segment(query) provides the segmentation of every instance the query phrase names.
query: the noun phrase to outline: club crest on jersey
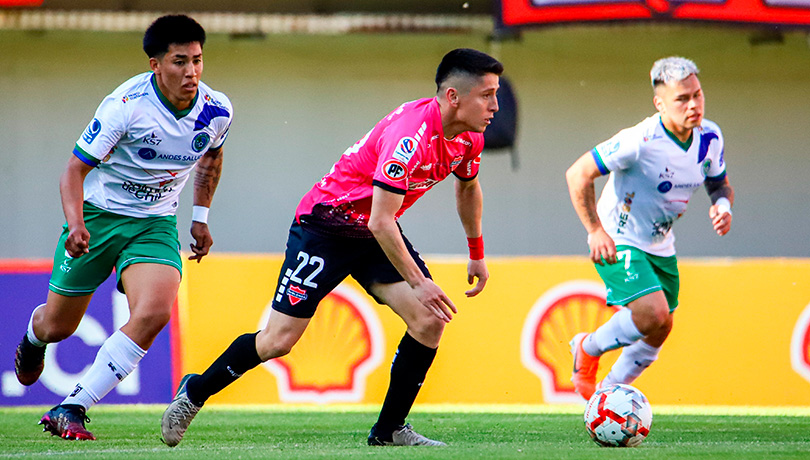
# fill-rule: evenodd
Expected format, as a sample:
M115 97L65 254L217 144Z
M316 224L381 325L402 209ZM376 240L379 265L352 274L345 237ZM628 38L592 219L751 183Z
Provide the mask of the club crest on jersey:
M393 156L396 159L406 164L409 162L416 150L417 146L417 141L410 137L403 137L398 143Z
M291 305L295 305L302 300L306 300L308 296L307 295L306 290L294 285L290 285L287 290L286 293L287 296Z
M382 172L384 176L388 179L392 181L397 181L401 180L405 178L407 172L407 168L406 164L398 160L392 159L383 163L382 168Z
M704 162L702 167L704 176L707 176L712 164L712 162L710 159L706 159Z
M205 132L201 132L196 135L193 139L192 144L192 149L196 152L200 152L207 147L210 140L210 136Z
M82 135L82 139L88 144L92 143L97 136L100 132L102 127L101 122L95 117L90 123Z
M459 155L461 156L456 156L451 163L451 168L456 168L462 162L463 158L463 156Z

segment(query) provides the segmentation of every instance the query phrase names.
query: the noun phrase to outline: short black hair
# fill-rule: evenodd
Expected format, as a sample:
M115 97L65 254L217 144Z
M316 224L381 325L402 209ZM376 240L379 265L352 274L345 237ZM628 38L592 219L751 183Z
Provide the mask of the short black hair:
M451 74L458 73L462 73L479 77L483 76L490 73L500 76L503 72L503 66L499 61L485 53L473 49L465 48L459 48L448 52L443 58L437 69L435 80L437 87L437 91L441 89L441 86Z
M157 19L149 26L145 32L143 40L143 48L148 57L153 58L168 52L170 44L183 44L195 42L199 42L201 47L205 44L206 34L202 26L193 19L185 15L166 15Z

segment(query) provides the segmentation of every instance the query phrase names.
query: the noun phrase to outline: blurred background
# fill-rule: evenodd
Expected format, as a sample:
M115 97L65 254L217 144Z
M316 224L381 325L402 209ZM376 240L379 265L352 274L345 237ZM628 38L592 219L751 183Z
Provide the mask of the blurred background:
M685 256L809 256L807 233L810 221L807 203L810 133L810 49L806 30L795 26L677 19L646 4L647 19L564 17L559 25L504 27L504 10L512 22L545 20L561 8L549 2L426 0L196 1L191 12L186 1L136 1L48 0L37 6L0 9L0 211L0 258L50 258L63 221L57 182L74 145L102 98L131 76L149 69L141 45L143 29L162 12L189 11L208 30L203 81L231 97L236 115L225 150L225 169L210 214L216 252L282 252L293 211L302 195L325 173L346 148L363 136L377 121L404 101L435 95L434 72L443 54L456 47L472 47L492 54L503 62L518 103L515 148L485 151L480 176L485 195L484 231L489 255L583 255L587 250L584 232L570 204L563 173L575 159L601 141L654 113L648 73L654 59L679 54L697 61L706 97L706 116L720 125L725 136L729 177L737 193L733 230L723 239L713 234L707 214L709 200L701 189L694 196L688 212L675 226L678 254ZM455 213L451 181L444 181L402 218L403 227L420 252L428 254L465 254L465 239ZM181 239L187 245L192 192L188 186L179 213ZM528 14L510 13L511 4L535 6Z

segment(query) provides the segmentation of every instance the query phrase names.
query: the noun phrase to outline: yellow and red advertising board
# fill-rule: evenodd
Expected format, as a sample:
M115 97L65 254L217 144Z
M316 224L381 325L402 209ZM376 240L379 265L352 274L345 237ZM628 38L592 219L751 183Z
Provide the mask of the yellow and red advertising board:
M810 405L810 261L795 259L680 260L681 292L674 328L657 361L635 383L655 404L791 406ZM537 404L579 401L569 381L571 364L568 342L576 332L593 330L610 317L613 309L604 306L604 288L591 264L583 257L488 258L491 278L483 294L466 299L466 259L425 257L435 279L460 310L447 327L435 361L417 403ZM322 302L306 333L290 354L251 371L209 401L213 403L248 404L290 402L334 403L380 403L387 389L391 359L406 327L386 306L379 305L350 279ZM187 264L179 300L182 373L201 372L239 335L261 329L268 314L282 260L282 256L247 255L211 255L201 264ZM619 352L611 352L602 358L600 377L605 374Z

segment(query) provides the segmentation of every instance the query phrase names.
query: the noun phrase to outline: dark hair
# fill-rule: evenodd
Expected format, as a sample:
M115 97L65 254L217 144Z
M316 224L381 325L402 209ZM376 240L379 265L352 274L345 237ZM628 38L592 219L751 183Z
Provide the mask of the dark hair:
M492 73L500 76L503 71L503 65L496 59L482 52L472 49L464 48L460 48L448 52L443 58L437 69L435 80L438 92L442 84L451 74L462 73L479 77Z
M164 54L168 51L170 44L183 44L195 42L199 42L201 47L205 44L206 36L204 29L193 19L185 15L167 15L159 18L150 25L145 32L143 40L143 48L145 52L150 58Z

